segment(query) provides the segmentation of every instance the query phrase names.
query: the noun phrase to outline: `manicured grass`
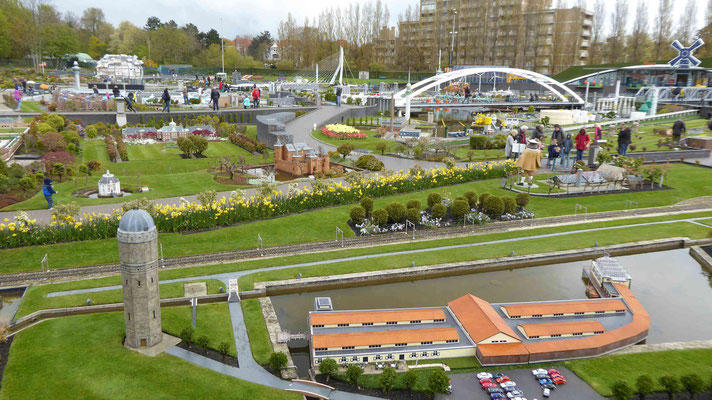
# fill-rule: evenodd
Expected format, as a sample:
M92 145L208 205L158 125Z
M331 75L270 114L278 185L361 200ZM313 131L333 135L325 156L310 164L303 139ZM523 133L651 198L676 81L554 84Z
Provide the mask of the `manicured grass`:
M231 320L227 302L211 304L199 305L196 311L196 322L194 339L203 336L207 336L210 340L208 347L216 350L221 342L225 342L229 344L230 348L228 354L234 357L237 356ZM161 307L162 327L163 331L174 336L179 337L182 330L192 325L192 306L183 306L181 307Z
M312 131L312 136L316 139L327 143L337 147L345 143L352 144L357 149L365 149L380 154L380 151L376 150L376 145L379 143L386 143L387 149L391 149L398 144L393 141L376 137L376 132L369 130L362 132L367 133L368 137L363 139L346 139L344 140L331 138L325 135L319 130Z
M112 284L107 284L108 279L103 279L84 281L79 281L84 283L77 286L68 283L53 285L32 286L28 289L16 314L16 319L35 311L43 309L82 306L87 304L86 299L90 299L93 305L119 303L123 301L123 293L121 289L90 293L69 295L56 297L46 297L48 293L60 291L121 284L120 277L114 277ZM178 282L174 283L161 284L159 290L162 299L184 297L184 285L192 282ZM205 282L208 294L218 294L220 287L226 287L220 280L208 279L193 282ZM95 286L85 286L93 281Z
M635 388L635 382L640 375L648 375L654 380L656 392L664 390L657 381L661 376L670 375L680 378L685 375L695 373L704 379L705 383L709 384L712 373L712 349L697 349L695 350L680 350L608 356L564 362L564 365L585 381L603 396L611 396L613 383L620 380L627 382L631 387Z
M268 364L269 358L273 351L272 346L258 299L247 299L241 301L241 305L243 313L244 321L246 326L251 348L252 354L257 363L264 365Z
M221 398L260 399L299 399L301 396L240 380L199 367L167 354L149 357L127 349L122 344L124 333L124 322L122 313L105 313L65 317L46 321L18 333L13 343L7 366L3 375L0 399L134 399Z
M21 112L41 112L46 111L40 106L39 102L33 101L22 101L20 109Z

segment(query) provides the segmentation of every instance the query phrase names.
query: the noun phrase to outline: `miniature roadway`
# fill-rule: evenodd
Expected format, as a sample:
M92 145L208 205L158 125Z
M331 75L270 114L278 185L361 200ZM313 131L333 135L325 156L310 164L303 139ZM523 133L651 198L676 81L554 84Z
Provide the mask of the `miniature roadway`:
M199 366L207 368L216 372L274 388L293 391L323 399L368 399L372 397L337 391L326 387L295 381L285 381L269 373L253 359L241 305L237 302L228 303L238 359L239 367L230 366L175 346L168 349L167 353ZM358 256L327 260L216 274L167 280L159 282L163 284L210 279L218 279L228 286L231 279L237 279L256 272L265 272L303 267L338 263L357 260L364 260L399 255L404 255L462 248L470 248L502 243L510 243L530 239L561 237L567 235L643 226L659 225L682 222L699 224L698 220L706 220L710 217L699 217L675 220L633 224L611 227L592 228L574 231L535 235L522 238L514 238L475 243L452 245ZM70 295L92 293L122 289L120 285L55 292L48 293L47 297L58 297ZM462 398L458 396L445 398ZM595 399L601 397L585 397Z

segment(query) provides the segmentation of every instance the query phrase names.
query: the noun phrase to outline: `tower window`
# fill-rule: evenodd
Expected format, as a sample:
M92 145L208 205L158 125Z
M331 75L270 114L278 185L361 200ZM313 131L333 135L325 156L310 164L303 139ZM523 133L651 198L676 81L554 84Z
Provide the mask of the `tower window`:
M128 278L126 281L126 285L128 285Z
M151 279L151 284L153 284L154 280L152 276Z
M140 280L137 281L139 288L141 285L141 284Z
M156 316L156 312L154 309L153 313L153 317L155 320Z
M129 311L128 316L128 320L130 321L131 320L131 316Z

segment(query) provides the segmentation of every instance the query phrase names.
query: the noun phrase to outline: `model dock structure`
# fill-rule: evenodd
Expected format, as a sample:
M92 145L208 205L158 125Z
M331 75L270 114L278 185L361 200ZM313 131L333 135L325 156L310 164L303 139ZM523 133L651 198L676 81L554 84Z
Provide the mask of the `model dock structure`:
M482 365L498 365L542 362L598 356L643 341L647 337L650 323L648 314L630 290L630 278L620 265L606 272L604 266L612 265L610 257L599 264L598 273L605 295L598 299L592 299L514 303L490 303L471 294L455 299L443 307L345 311L311 311L308 318L311 364L316 367L324 359L331 358L341 364L408 361L475 356Z

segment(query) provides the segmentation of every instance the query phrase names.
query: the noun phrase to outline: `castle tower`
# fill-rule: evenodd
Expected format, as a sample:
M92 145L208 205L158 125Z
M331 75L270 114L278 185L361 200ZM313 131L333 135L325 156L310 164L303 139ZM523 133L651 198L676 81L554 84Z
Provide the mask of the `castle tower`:
M274 158L275 162L280 161L284 159L283 154L283 145L278 137L277 140L275 144L274 145Z
M152 217L145 210L130 210L124 214L120 221L117 233L122 279L126 338L125 345L131 348L140 348L151 347L161 342L162 336L158 273L158 262L157 231Z

